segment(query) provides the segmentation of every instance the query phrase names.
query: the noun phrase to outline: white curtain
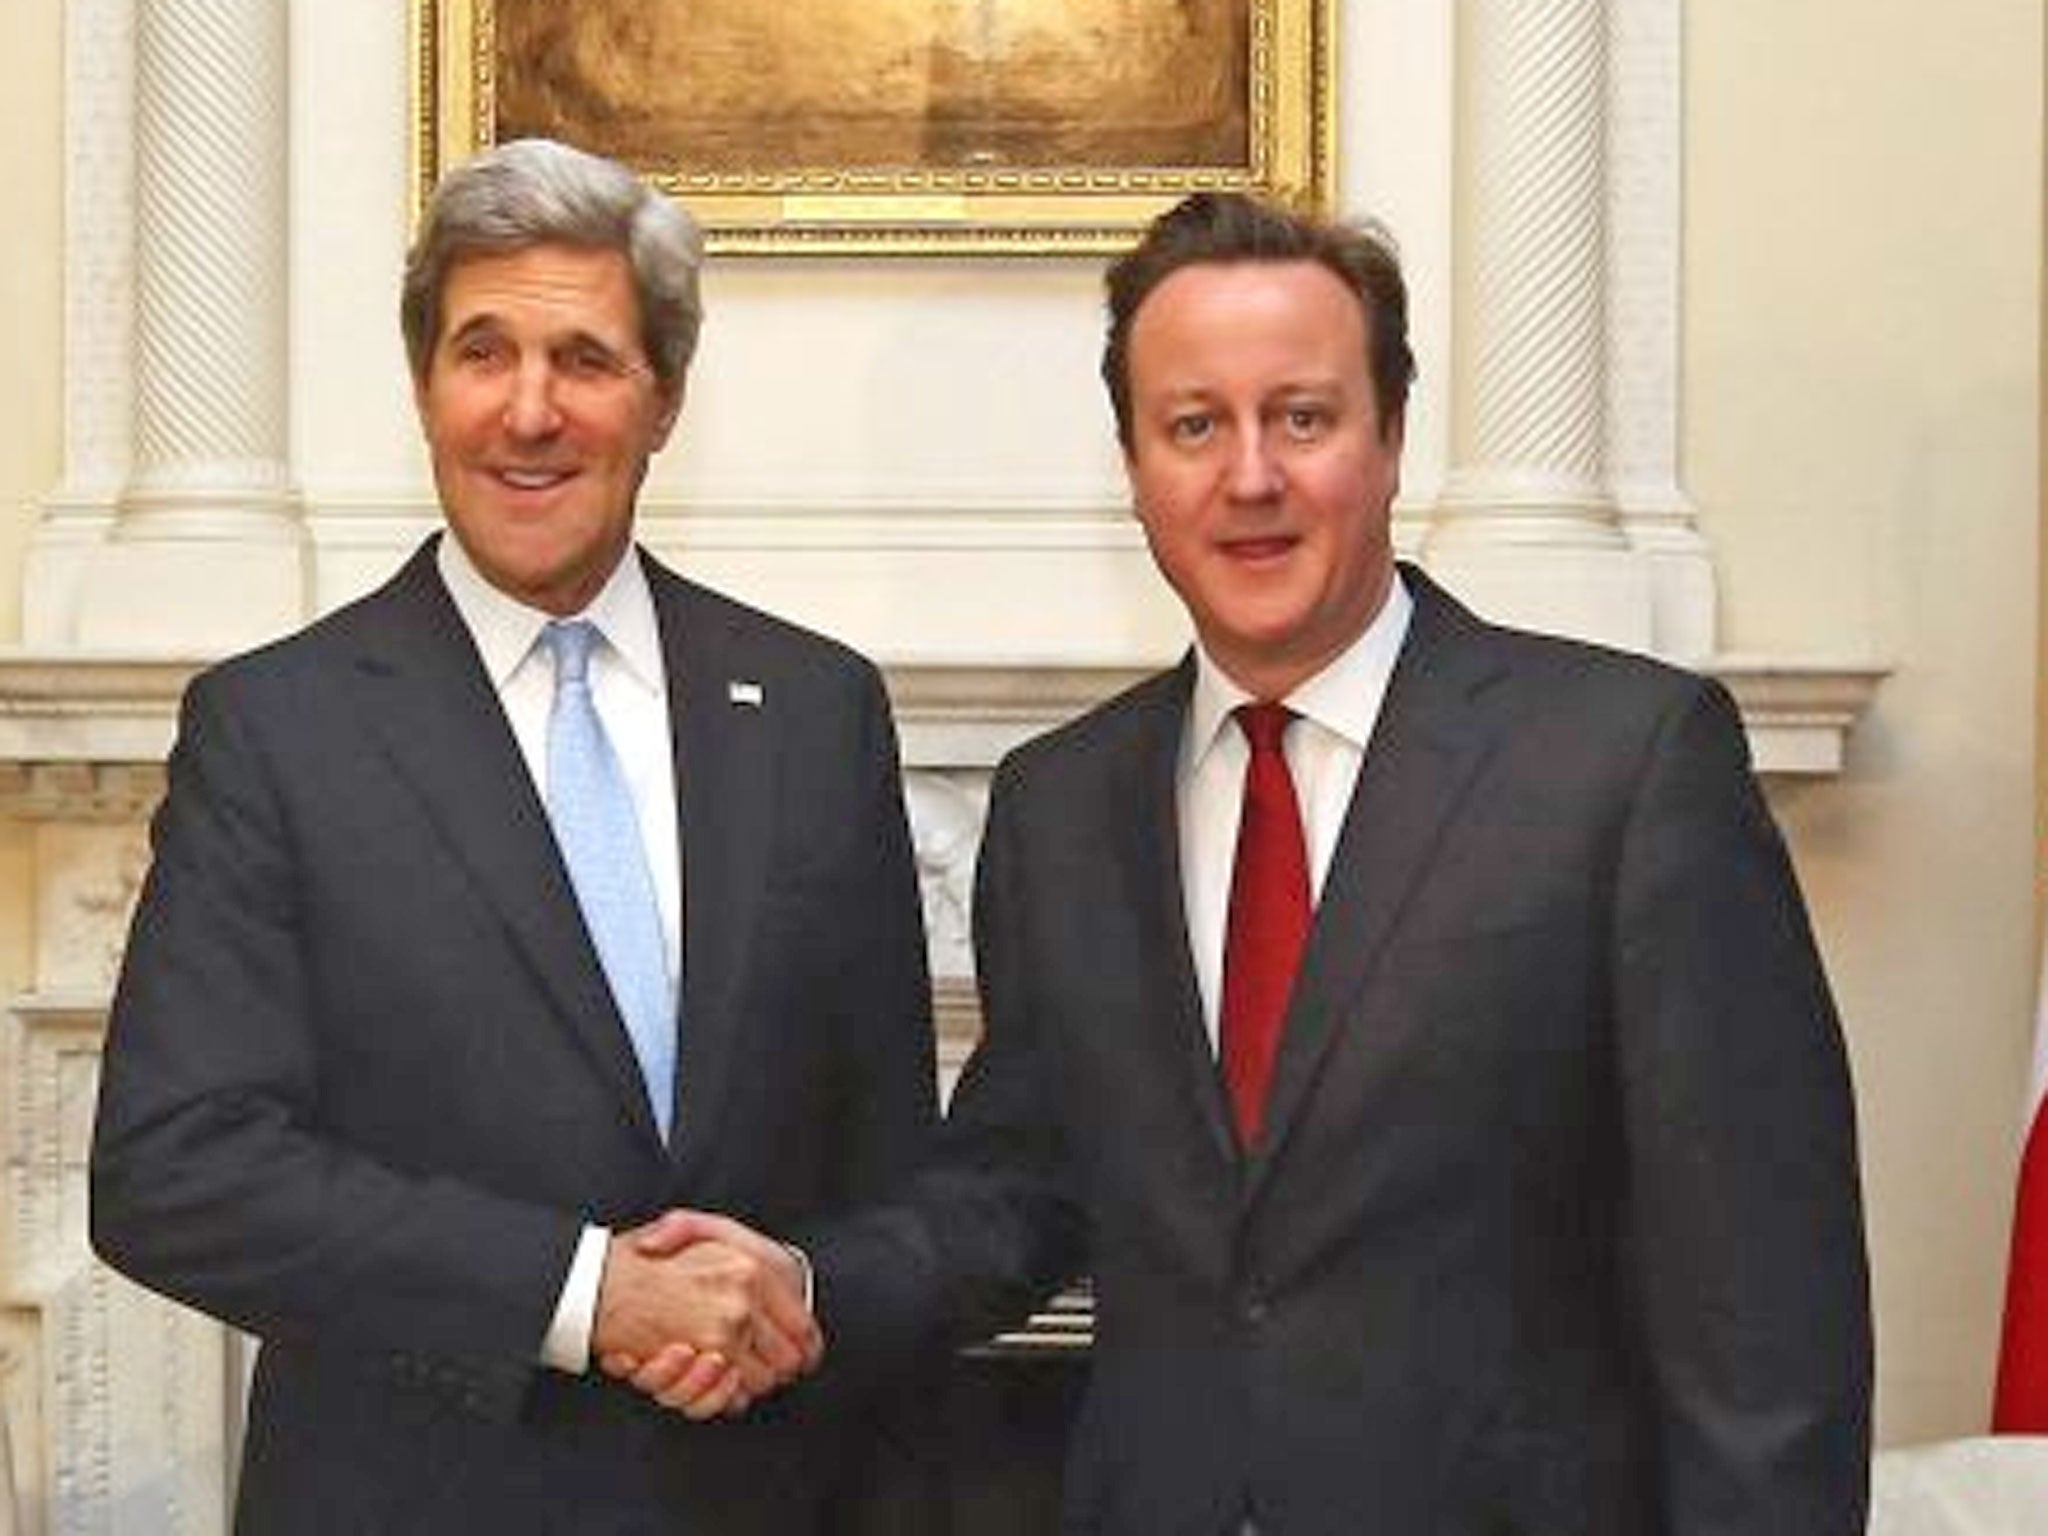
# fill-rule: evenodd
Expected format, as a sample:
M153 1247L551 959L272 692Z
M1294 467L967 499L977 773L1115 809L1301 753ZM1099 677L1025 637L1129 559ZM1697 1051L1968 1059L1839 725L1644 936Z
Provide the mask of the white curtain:
M1874 1458L1869 1536L2039 1536L2048 1529L2048 1436L1987 1436L1884 1451Z

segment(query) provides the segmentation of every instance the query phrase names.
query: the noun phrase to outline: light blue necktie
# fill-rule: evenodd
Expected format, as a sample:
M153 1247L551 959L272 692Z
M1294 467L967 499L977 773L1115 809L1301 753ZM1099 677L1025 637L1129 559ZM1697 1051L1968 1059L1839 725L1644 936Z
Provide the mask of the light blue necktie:
M590 653L600 634L590 622L550 622L542 633L555 667L555 689L548 734L548 812L587 927L640 1065L655 1119L665 1142L670 1134L675 1081L678 1020L667 970L660 913L630 790L594 705L588 674Z

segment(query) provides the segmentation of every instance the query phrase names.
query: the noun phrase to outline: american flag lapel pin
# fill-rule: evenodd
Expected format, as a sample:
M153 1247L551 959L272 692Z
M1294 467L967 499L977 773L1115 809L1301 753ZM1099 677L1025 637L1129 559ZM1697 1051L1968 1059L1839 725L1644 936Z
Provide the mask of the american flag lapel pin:
M764 689L760 683L750 680L730 680L728 684L728 699L730 704L737 707L760 708L764 702Z

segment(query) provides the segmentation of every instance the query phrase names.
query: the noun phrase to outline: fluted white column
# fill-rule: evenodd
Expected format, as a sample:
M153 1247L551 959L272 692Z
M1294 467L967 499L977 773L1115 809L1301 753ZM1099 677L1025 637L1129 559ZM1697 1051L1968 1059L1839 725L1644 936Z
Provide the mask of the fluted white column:
M77 637L84 643L186 649L222 649L273 634L299 623L305 607L304 539L288 468L287 275L287 9L272 0L136 0L136 282L133 459L109 538L93 565L80 611Z
M1461 319L1454 349L1453 464L1422 551L1427 565L1490 617L1640 648L1652 643L1651 601L1643 567L1622 531L1607 479L1607 109L1608 7L1604 0L1461 0L1459 8L1458 164L1456 285Z

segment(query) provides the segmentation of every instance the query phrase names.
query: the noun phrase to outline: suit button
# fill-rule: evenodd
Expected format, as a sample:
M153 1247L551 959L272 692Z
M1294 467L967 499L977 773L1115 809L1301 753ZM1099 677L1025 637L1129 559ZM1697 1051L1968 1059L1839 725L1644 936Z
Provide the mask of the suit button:
M1242 1311L1243 1320L1248 1325L1255 1328L1264 1325L1269 1316L1269 1307L1265 1298L1253 1296L1245 1302Z

